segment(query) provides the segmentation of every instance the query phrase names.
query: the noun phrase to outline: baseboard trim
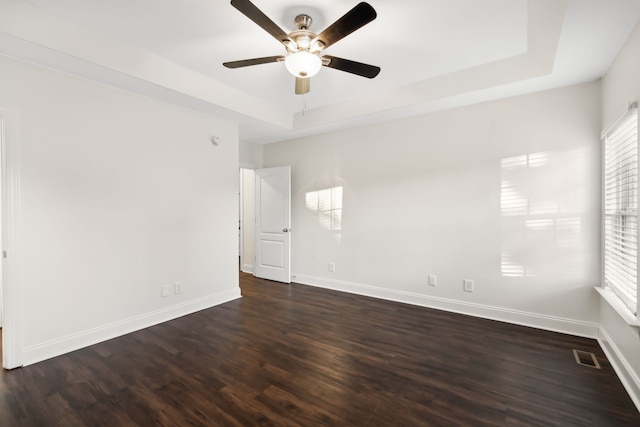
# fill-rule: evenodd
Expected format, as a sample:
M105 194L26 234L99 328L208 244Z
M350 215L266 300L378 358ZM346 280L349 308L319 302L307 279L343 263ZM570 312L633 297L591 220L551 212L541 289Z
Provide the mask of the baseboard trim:
M307 285L346 292L371 297L463 314L556 332L596 339L598 338L599 324L509 309L437 297L349 282L333 280L301 274L294 274L294 282Z
M63 337L40 344L23 348L22 352L23 366L32 364L114 338L190 314L228 302L241 297L240 287L229 290L161 309L156 311L133 317Z
M251 264L243 264L241 268L241 270L243 273L247 273L252 274L253 272L253 265Z
M605 354L636 407L640 412L640 379L635 373L626 360L624 356L620 351L613 340L604 328L600 326L598 341Z

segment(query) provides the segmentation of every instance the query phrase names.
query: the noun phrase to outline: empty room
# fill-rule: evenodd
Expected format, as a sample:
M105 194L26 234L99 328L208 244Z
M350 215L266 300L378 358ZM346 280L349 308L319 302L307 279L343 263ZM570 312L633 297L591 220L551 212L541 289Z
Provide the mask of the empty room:
M638 101L640 97L640 2L634 0L372 0L360 3L333 0L0 0L0 134L2 271L0 285L0 426L17 426L627 426L640 426L640 303L637 295Z

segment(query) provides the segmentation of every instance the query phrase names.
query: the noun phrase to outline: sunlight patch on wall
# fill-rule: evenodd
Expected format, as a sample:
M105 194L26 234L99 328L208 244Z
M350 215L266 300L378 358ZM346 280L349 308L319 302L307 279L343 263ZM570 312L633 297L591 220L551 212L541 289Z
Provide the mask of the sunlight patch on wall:
M521 264L517 262L518 257L515 251L511 251L507 249L503 248L501 252L501 273L503 277L535 277L535 274L525 265Z
M581 223L581 218L578 217L574 218L560 218L555 221L556 237L556 246L559 248L572 248L577 247L580 243L580 234L582 230Z
M343 186L334 187L306 193L306 207L315 213L318 222L326 230L334 232L338 242L340 243L342 226L343 198Z
M573 251L579 247L582 228L581 218L576 216L576 212L567 212L567 204L562 194L576 194L576 184L563 179L566 170L571 170L572 165L563 163L561 154L553 157L551 152L540 152L501 159L501 188L500 207L503 220L503 236L501 248L501 276L506 277L534 277L542 271L548 271L564 251Z
M513 157L501 159L501 166L503 170L508 169L522 168L531 167L540 167L545 165L549 163L550 156L551 152L539 152L541 153L536 153L521 155Z
M545 201L532 201L530 195L530 188L527 186L531 168L540 168L548 164L550 159L550 152L540 152L501 159L502 178L501 189L501 210L503 215L508 216L514 216L527 215L533 213L539 213L552 212L557 210L557 206L553 202Z
M526 215L528 212L528 199L519 193L517 188L511 183L503 179L502 183L501 194L501 209L502 215L511 216Z

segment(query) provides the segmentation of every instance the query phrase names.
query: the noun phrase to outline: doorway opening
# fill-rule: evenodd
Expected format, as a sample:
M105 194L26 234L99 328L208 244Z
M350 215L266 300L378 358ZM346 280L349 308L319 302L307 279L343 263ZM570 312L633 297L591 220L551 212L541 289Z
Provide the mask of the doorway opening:
M240 169L240 271L259 277L290 284L291 277L291 166L286 166L255 169Z
M255 171L251 169L240 168L240 234L239 238L240 258L240 272L253 274L253 269L255 254L254 250L255 242L255 210L254 206L255 202Z

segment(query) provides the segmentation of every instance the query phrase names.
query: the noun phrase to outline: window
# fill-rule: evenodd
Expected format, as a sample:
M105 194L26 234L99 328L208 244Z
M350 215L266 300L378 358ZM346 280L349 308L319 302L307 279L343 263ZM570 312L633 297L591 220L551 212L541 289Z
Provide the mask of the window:
M627 113L603 134L602 140L604 145L603 213L604 230L603 247L604 284L614 292L633 314L637 316L638 226L638 115L637 104L633 104Z

